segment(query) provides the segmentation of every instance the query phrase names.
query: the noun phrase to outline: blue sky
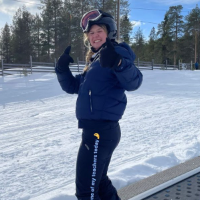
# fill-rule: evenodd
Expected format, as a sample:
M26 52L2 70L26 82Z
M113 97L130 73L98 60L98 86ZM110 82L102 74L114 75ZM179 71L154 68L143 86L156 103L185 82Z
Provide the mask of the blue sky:
M166 12L169 8L171 6L181 5L183 6L183 10L182 14L187 15L189 11L194 8L199 2L199 0L129 0L131 12L130 13L130 21L134 21L136 25L134 26L133 33L140 27L142 30L144 35L148 40L148 37L153 26L157 29L158 22L159 24L164 18L164 16ZM37 11L39 14L39 10L37 9L38 5L40 2L40 0L30 0L32 1L26 0L0 0L0 28L4 27L4 26L6 22L10 25L12 24L12 18L18 8L25 4L28 10L34 15ZM30 2L28 3L23 3L25 2Z
M148 40L149 33L154 26L157 30L158 23L159 23L164 20L164 15L171 5L172 6L182 5L183 7L183 11L181 14L184 16L188 14L192 9L196 7L197 3L200 7L199 0L139 0L129 0L130 4L131 11L130 16L130 21L134 21L136 24L134 27L133 32L134 32L140 27L143 32L143 33Z

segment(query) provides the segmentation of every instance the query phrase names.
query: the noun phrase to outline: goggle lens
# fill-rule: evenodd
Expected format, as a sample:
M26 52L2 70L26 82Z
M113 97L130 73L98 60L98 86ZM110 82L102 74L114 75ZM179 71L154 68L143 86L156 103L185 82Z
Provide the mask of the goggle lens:
M81 24L82 29L85 31L88 25L89 20L93 20L92 21L96 19L101 16L101 14L98 10L94 10L92 11L91 11L87 13L82 17Z

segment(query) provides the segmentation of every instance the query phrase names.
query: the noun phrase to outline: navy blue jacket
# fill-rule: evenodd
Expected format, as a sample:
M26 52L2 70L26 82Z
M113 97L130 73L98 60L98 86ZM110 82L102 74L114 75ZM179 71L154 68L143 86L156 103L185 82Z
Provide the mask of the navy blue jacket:
M122 56L122 60L121 64L118 69L113 70L109 68L101 67L98 59L94 62L90 66L89 70L82 74L77 75L74 77L69 69L62 73L56 70L57 77L62 89L68 93L72 94L76 93L78 96L76 104L76 116L78 120L105 120L118 121L122 116L126 107L127 99L125 94L125 90L130 91L135 90L139 88L142 82L142 73L135 67L134 63L135 55L129 46L125 43L121 43L115 47L115 51Z

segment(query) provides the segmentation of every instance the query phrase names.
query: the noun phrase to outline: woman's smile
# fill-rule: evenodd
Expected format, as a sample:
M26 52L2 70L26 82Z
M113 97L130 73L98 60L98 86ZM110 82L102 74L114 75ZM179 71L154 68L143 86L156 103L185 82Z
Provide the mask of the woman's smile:
M106 42L107 34L103 28L97 25L93 25L90 30L88 34L88 36L90 43L93 48L97 50Z

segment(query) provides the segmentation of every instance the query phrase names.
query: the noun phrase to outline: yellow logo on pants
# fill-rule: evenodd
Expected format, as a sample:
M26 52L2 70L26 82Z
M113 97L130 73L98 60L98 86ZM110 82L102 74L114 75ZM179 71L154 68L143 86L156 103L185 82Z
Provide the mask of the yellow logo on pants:
M100 139L100 135L97 133L95 133L94 136L96 136L98 140Z

